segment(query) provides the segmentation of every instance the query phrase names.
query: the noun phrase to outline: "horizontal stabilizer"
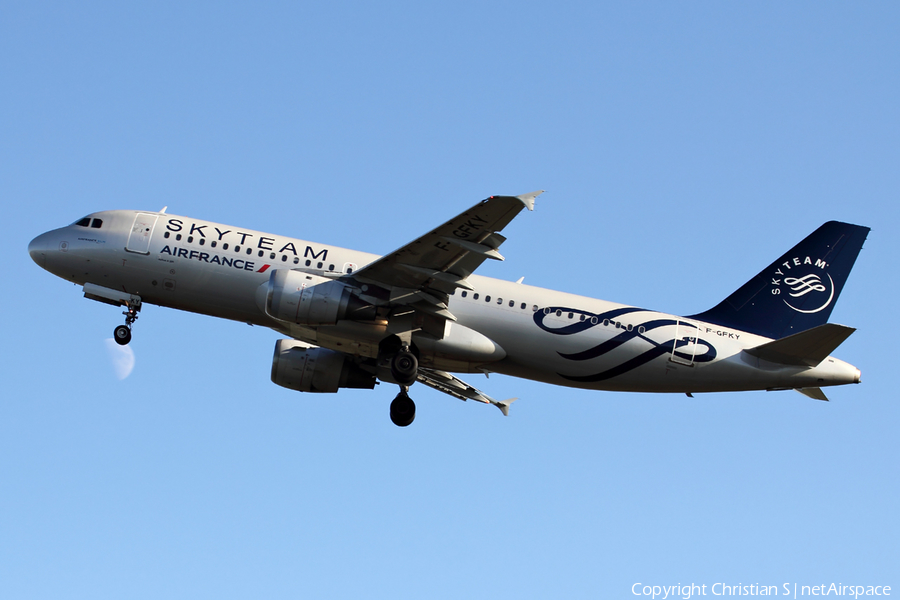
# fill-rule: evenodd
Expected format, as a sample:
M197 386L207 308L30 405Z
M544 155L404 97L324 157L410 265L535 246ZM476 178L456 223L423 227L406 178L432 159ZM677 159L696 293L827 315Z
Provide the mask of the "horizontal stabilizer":
M855 328L835 324L828 323L752 348L744 350L747 354L770 362L788 365L813 367L819 364L854 332Z
M810 388L796 388L796 392L797 391L806 396L813 399L824 401L830 401L820 388L816 387L812 387Z

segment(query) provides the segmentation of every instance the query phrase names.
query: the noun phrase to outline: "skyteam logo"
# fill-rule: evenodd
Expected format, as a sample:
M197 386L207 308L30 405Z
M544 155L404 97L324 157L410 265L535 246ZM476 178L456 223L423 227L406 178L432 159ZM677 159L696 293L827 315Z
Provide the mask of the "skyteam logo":
M834 298L835 288L832 278L826 271L828 264L822 259L812 259L808 255L804 258L795 257L784 262L776 269L771 282L771 294L784 296L783 301L790 308L800 313L809 314L820 312L830 305Z

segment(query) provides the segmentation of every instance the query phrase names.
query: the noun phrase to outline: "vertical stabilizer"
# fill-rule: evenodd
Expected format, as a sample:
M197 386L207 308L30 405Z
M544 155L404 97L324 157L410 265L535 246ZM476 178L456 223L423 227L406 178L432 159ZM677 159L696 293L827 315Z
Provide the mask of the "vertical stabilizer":
M826 323L831 313L870 229L866 227L833 221L824 224L715 307L692 318L776 339L810 329Z

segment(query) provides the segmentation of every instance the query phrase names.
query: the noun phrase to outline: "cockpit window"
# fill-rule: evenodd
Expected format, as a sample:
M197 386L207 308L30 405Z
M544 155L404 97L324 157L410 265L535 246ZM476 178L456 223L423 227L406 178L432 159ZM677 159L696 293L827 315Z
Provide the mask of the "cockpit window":
M79 226L88 227L90 223L91 219L89 217L85 217L75 223L75 225Z
M92 220L91 227L94 228L101 228L102 226L103 220L99 219L96 218Z

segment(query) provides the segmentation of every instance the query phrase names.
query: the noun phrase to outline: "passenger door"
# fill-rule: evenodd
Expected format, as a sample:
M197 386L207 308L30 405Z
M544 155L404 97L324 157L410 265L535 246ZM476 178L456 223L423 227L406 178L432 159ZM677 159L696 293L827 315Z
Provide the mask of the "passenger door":
M144 254L149 254L149 250L152 234L158 219L160 215L152 214L138 213L135 218L126 246L127 251Z

